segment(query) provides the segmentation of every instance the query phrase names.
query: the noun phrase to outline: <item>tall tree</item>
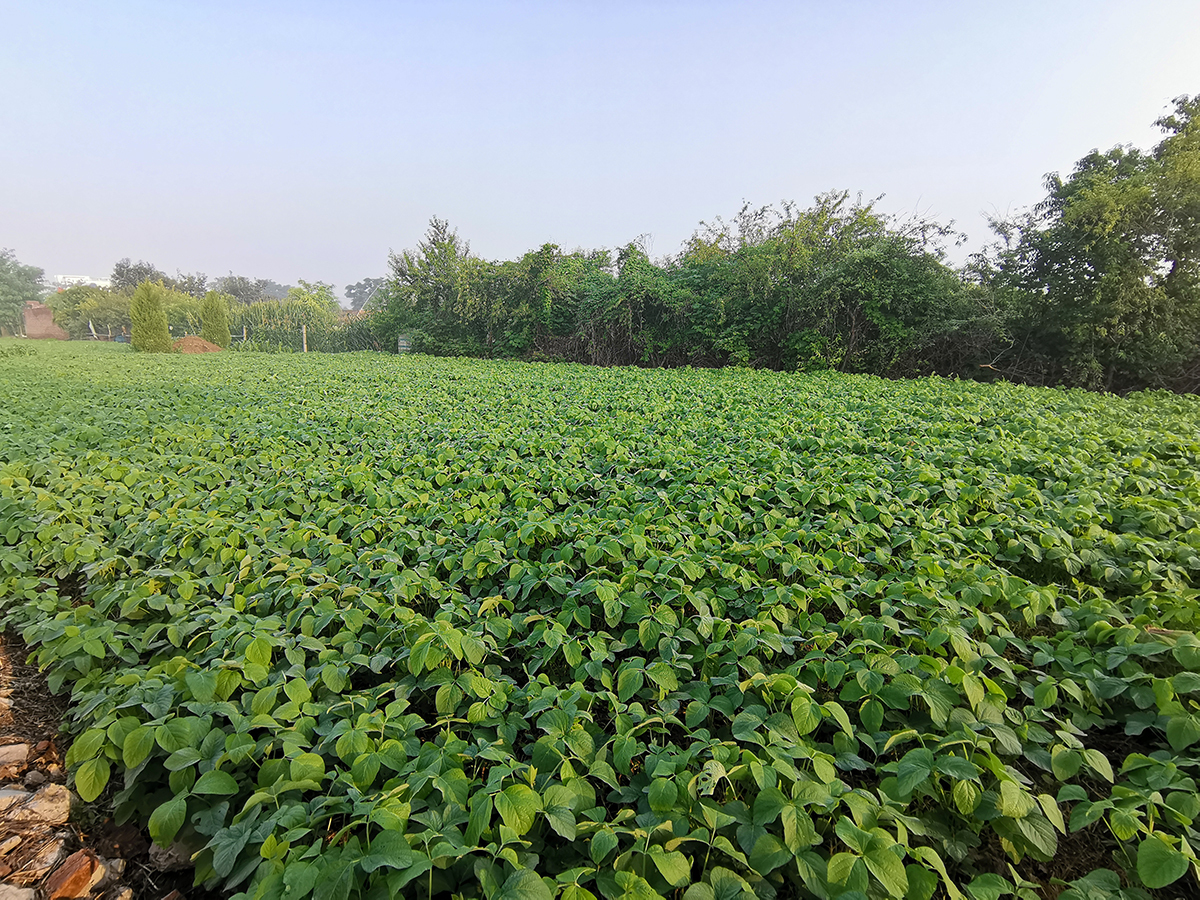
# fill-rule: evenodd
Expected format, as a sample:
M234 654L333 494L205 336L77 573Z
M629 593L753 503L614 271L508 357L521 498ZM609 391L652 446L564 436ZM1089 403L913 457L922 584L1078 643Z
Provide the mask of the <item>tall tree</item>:
M185 274L177 270L177 275L174 280L176 289L197 299L203 299L208 291L208 279L206 274L198 272Z
M229 297L216 291L209 291L204 297L201 310L201 330L200 337L222 348L228 348L231 342L230 326L228 313Z
M1094 388L1121 390L1165 384L1200 352L1200 130L1200 97L1177 99L1175 114L1157 122L1169 135L1149 154L1127 146L1088 153L1065 179L1054 173L1046 177L1047 197L1029 214L993 225L1003 239L984 270L985 281L1006 303L1014 344L997 365L1012 374Z
M365 278L354 284L345 286L344 295L350 303L350 308L355 311L362 310L374 294L383 288L387 281L383 276L378 278Z
M110 277L112 290L132 293L143 281L156 281L171 286L176 282L151 263L141 260L135 263L127 256L117 262Z
M379 313L380 333L388 344L394 344L397 335L404 333L410 336L414 348L422 352L476 355L481 352L478 337L463 327L459 301L464 299L462 292L469 282L463 279L464 265L470 257L470 247L447 222L434 216L416 249L388 255L392 273L385 307Z
M41 282L44 274L41 268L22 264L17 259L13 250L0 248L0 325L4 326L14 333L20 331L23 325L24 308L27 301L35 301L40 298Z
M1200 290L1200 94L1193 98L1185 96L1176 99L1174 113L1160 118L1156 123L1167 135L1154 150L1155 169L1151 183L1157 210L1157 230L1162 237L1163 256L1169 267L1162 279L1163 289L1175 304L1184 307L1193 305Z

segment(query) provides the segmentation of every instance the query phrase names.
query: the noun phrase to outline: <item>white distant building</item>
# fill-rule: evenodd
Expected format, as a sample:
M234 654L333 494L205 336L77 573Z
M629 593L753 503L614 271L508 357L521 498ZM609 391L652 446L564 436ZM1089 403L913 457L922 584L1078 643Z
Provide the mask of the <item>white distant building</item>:
M107 278L97 278L87 275L56 275L50 285L57 289L64 289L70 287L83 285L104 288L106 289L111 287L111 280Z

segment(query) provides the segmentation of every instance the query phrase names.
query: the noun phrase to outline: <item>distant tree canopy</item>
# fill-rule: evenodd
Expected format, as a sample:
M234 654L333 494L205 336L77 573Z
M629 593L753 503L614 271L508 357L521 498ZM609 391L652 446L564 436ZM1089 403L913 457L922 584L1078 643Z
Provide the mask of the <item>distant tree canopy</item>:
M110 289L119 292L132 293L143 281L151 281L166 284L173 281L166 274L151 263L141 260L135 263L128 256L118 261L114 266L110 279Z
M232 274L216 278L212 288L233 298L239 303L248 304L273 299L281 299L286 296L290 286L281 285L271 279L257 279Z
M203 299L208 292L208 277L203 273L198 273L185 274L177 270L177 274L171 286L177 290L199 300Z
M36 267L22 264L11 249L0 249L0 325L7 328L14 333L20 332L23 327L24 310L26 302L40 299L43 270Z
M203 298L208 289L208 277L203 273L184 273L178 270L174 278L167 275L153 264L140 259L136 264L127 257L117 261L110 277L110 290L131 295L139 285L146 281L162 284L166 287L189 295L198 300Z

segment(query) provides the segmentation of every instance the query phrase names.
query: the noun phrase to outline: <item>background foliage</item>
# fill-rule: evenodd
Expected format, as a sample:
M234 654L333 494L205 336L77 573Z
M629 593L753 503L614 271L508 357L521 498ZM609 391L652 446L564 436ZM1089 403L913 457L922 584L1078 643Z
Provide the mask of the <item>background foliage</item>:
M302 351L307 340L307 350L317 352L341 352L382 348L371 323L360 315L344 313L340 308L330 286L320 282L311 284L302 280L299 287L291 288L284 299L276 301L263 301L234 307L230 320L233 332L241 339L235 346L242 350L269 351Z
M678 255L653 262L636 241L616 251L565 251L550 243L512 262L479 260L446 221L435 218L416 249L391 255L391 280L370 299L376 330L387 347L406 335L416 350L433 354L548 359L611 365L743 365L805 371L825 369L895 376L935 373L1077 386L1122 392L1150 386L1192 391L1200 386L1200 141L1196 116L1200 98L1181 97L1173 114L1158 120L1165 139L1149 153L1123 147L1084 156L1068 179L1048 175L1046 200L1026 214L992 224L1000 240L956 271L945 263L945 243L958 238L951 227L918 218L902 222L841 191L820 195L812 206L744 207L731 220L702 225Z
M1027 212L991 223L998 240L956 269L947 263L947 245L961 239L952 226L919 217L904 220L883 214L875 202L835 191L816 196L812 205L744 206L732 218L702 224L678 254L653 261L639 240L614 249L571 250L547 243L515 260L481 260L448 222L435 216L417 247L390 255L390 278L365 278L344 290L357 316L341 316L331 286L301 281L299 288L231 274L214 280L214 288L237 301L232 327L243 349L300 350L307 330L309 350L396 349L403 338L417 352L439 355L649 366L747 366L789 371L838 371L900 377L930 374L1071 386L1122 393L1149 387L1194 393L1200 384L1200 99L1183 95L1157 124L1164 138L1149 151L1123 146L1084 155L1069 176L1047 175L1045 199ZM202 272L170 278L150 263L125 258L112 270L113 291L76 287L50 298L57 320L74 338L129 326L126 300L134 286L148 279L171 289L164 302L170 325L177 333L196 331L208 279ZM0 316L15 321L19 290L0 287ZM0 274L25 271L8 252Z

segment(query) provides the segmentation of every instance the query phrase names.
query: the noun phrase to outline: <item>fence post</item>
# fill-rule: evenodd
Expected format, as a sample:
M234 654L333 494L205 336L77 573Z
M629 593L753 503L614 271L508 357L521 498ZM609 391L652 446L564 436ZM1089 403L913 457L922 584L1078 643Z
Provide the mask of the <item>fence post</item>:
M247 340L247 326L243 323L242 334L242 339L243 343Z
M307 353L307 346L306 325L302 323L302 342L303 352Z

